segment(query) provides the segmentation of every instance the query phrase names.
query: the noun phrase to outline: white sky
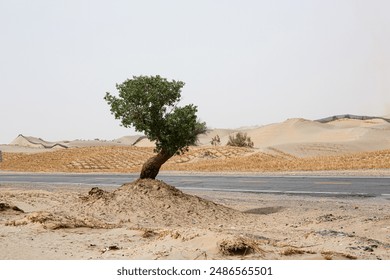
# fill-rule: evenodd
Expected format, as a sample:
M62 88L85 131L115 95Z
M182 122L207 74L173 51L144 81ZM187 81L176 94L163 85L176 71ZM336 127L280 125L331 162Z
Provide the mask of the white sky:
M127 1L37 0L0 0L0 143L9 143L19 134L41 137L47 140L112 139L135 133L130 129L121 128L110 112L103 98L106 92L116 93L115 85L134 75L160 75L169 79L183 80L186 84L182 93L183 104L192 103L198 106L200 119L213 128L231 128L272 123L295 117L314 119L340 114L381 115L390 114L390 1L314 0L272 0L267 1L255 0L220 1L202 0Z

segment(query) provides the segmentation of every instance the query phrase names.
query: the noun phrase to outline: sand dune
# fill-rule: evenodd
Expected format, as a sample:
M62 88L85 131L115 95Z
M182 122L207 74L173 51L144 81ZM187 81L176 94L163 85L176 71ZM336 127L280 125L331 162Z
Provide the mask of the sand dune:
M338 154L355 152L372 151L390 149L390 124L382 119L366 120L342 119L324 123L302 119L290 119L282 123L273 124L251 130L245 131L251 138L257 148L274 148L301 157Z
M190 151L181 156L174 156L163 168L167 170L200 171L266 171L368 169L389 168L390 134L390 123L382 118L361 119L357 118L330 118L330 121L322 122L300 119L291 119L281 122L260 127L237 130L225 129L213 129L200 136L198 147L191 147ZM127 136L111 141L94 140L86 141L79 140L71 141L49 142L39 138L20 135L9 145L0 147L4 151L3 161L0 165L1 170L19 171L76 172L138 172L143 162L153 154L154 143L143 136ZM247 133L255 144L253 149L238 148L225 146L229 137L239 131ZM221 138L221 144L213 147L209 142L217 135Z
M214 129L199 138L201 146L210 145L211 139L217 135L220 137L222 146L226 144L230 136L240 132L246 133L254 143L254 148L261 149L262 151L269 152L275 149L301 157L329 155L390 149L390 123L382 118L358 119L338 119L324 123L324 122L313 121L300 118L296 118L277 123L255 128L231 130L232 129Z
M50 142L45 140L41 138L31 136L27 136L20 134L8 145L0 145L0 150L7 152L22 153L35 153L48 152L53 151L58 149L75 148L87 147L122 146L141 146L144 141L148 144L143 146L153 147L153 143L144 138L146 137L142 135L125 136L117 139L111 140L101 140L97 139L91 140L83 140L79 139L70 141L62 141Z
M351 153L385 150L390 149L390 124L387 118L377 117L379 118L348 115L342 115L349 118L342 118L338 116L326 118L318 121L313 121L300 118L290 119L280 123L276 123L259 127L235 129L211 129L205 134L199 136L199 141L198 146L203 147L210 146L212 138L218 135L221 141L220 146L225 146L230 136L234 135L238 132L244 132L250 137L254 143L254 148L266 153L272 153L275 149L292 155L298 157L306 157L336 155ZM154 147L154 143L150 141L144 136L140 135L132 136L126 136L116 139L108 141L98 140L80 140L51 142L35 137L29 137L20 135L9 145L2 145L0 149L7 152L38 152L64 148L88 147L103 146L119 146Z
M49 149L64 148L68 148L68 146L64 141L62 142L49 142L37 137L25 136L21 134L20 133L10 144L10 145L26 147L33 148Z

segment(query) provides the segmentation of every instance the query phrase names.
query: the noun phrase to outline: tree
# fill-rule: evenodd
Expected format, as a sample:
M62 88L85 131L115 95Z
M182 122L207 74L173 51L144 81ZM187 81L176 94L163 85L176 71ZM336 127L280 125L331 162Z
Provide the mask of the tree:
M117 84L116 87L119 93L119 97L116 97L107 92L104 98L111 107L111 112L117 119L121 120L122 127L134 127L136 131L144 133L149 140L155 141L156 145L155 149L156 155L150 158L143 164L140 175L140 179L147 178L155 179L162 165L170 158L174 155L183 153L188 150L188 146L197 144L198 135L206 132L206 124L197 120L197 107L192 104L181 107L177 106L181 98L181 90L184 85L184 82L174 80L170 81L157 75L158 76L134 76L121 84Z
M227 144L229 146L248 147L252 148L254 145L253 141L252 143L250 136L249 138L246 133L243 133L239 132L234 136L230 135L229 138L229 140Z

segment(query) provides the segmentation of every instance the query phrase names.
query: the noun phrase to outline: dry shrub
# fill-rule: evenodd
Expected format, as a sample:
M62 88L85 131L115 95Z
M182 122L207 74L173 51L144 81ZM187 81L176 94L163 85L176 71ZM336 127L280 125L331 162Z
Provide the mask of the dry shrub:
M326 260L332 260L333 258L333 254L330 252L321 252L321 254L324 258Z
M10 221L5 224L8 226L16 226L25 225L31 223L35 223L40 224L46 229L52 229L52 230L64 228L78 228L82 227L91 228L113 228L116 226L106 223L102 222L92 218L79 218L73 217L60 213L51 213L43 211L39 211L30 213L23 218L18 220Z
M347 259L354 260L358 259L356 258L358 257L345 253L340 254Z
M93 187L88 193L89 196L94 196L92 197L100 198L104 196L104 195L108 193L108 192L105 191L97 187Z
M219 245L219 250L223 255L234 256L240 255L241 256L245 256L254 253L263 254L264 252L259 246L258 242L255 240L247 238L240 237L235 239L227 240L223 240Z
M279 254L286 256L297 255L301 255L307 253L307 251L302 250L294 248L288 248L284 250Z
M181 237L181 235L178 231L174 230L164 230L159 233L159 238L162 239L163 239L168 236L174 239L177 239Z
M18 212L24 213L24 211L16 206L10 205L7 203L2 203L1 201L0 206L0 211L4 211L11 210Z
M230 135L229 138L227 145L230 146L243 147L247 147L251 148L255 145L254 144L250 137L245 133L238 132L236 135Z
M324 258L325 260L342 259L356 260L358 258L354 256L346 253L342 253L329 251L322 251L321 254Z
M144 230L143 235L142 233L142 238L152 238L158 235L157 234L155 231L151 230Z

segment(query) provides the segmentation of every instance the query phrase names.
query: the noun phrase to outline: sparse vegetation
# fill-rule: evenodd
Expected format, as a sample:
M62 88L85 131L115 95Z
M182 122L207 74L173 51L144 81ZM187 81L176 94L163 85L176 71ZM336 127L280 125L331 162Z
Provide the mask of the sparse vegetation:
M229 140L227 144L229 146L243 147L247 147L252 148L254 145L254 143L252 142L250 137L245 133L238 132L235 136L230 135L229 138Z
M217 136L212 137L212 139L210 143L212 144L210 145L216 146L221 145L221 141L219 135L215 135Z
M224 255L233 256L231 255L236 255L245 256L254 253L260 254L260 255L264 254L264 250L261 249L259 243L255 240L247 238L242 237L238 237L230 240L223 240L219 245L219 251Z
M300 255L305 254L314 254L314 252L312 251L303 250L295 248L291 248L292 247L285 249L280 253L280 254L284 256Z

